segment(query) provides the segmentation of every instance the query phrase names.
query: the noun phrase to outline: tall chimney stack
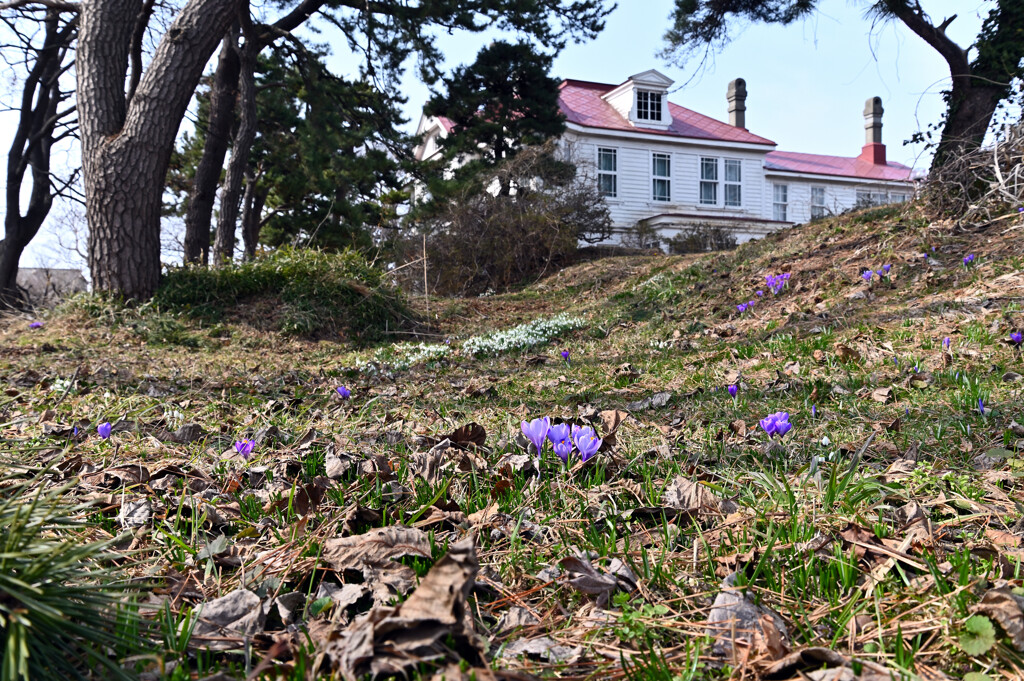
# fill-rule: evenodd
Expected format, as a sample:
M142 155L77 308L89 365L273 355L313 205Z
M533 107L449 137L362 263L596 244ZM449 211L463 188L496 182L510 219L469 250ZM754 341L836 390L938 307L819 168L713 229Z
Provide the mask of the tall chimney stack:
M872 97L867 100L863 112L865 124L865 144L859 157L860 159L875 165L886 165L886 149L882 141L882 116L884 112L881 97Z
M745 122L746 100L747 93L744 79L738 78L730 82L727 90L727 94L729 121L730 125L740 128L746 128Z

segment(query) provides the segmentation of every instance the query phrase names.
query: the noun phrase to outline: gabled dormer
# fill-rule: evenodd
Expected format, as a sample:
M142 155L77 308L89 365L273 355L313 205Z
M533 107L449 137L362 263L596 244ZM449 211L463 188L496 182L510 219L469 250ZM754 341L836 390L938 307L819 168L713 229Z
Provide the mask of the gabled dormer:
M675 82L656 70L652 69L632 76L618 87L603 95L604 99L635 127L643 128L666 129L673 123L668 106L668 88Z

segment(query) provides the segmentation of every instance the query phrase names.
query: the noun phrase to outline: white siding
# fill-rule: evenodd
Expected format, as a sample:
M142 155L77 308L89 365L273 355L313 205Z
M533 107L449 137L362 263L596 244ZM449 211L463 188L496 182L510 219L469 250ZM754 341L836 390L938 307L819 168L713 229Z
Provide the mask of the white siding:
M885 192L911 194L912 190L910 185L903 183L883 183L859 182L850 179L823 177L819 178L792 177L768 172L766 185L765 216L770 219L773 213L773 204L772 185L778 183L788 185L788 196L787 221L796 224L809 222L811 218L812 187L822 187L825 191L825 200L826 214L837 214L855 207L857 202L857 191Z
M581 171L596 179L597 148L615 149L617 157L617 197L606 199L616 229L627 229L640 220L664 213L677 213L723 217L762 218L764 185L763 159L767 151L734 151L704 146L693 140L668 139L664 142L637 141L618 138L595 138L567 135L566 149ZM702 156L719 159L719 178L718 205L713 207L699 204L698 190L700 173L699 164ZM671 201L653 201L652 156L655 152L669 155L671 160ZM721 159L739 159L742 163L741 208L724 207L724 164Z

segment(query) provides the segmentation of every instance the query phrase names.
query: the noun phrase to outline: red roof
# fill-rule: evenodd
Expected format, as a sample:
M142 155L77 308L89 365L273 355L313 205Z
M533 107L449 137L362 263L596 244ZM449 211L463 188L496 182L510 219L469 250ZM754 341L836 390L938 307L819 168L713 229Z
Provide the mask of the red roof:
M839 176L844 176L886 181L910 181L911 168L893 161L883 165L876 165L856 157L844 157L781 151L768 152L765 162L765 170L771 170Z
M446 133L451 133L454 127L454 122L444 116L436 116L436 118L441 125L444 129Z
M619 86L575 80L564 80L560 87L559 105L568 122L583 126L613 130L618 130L676 137L765 145L776 144L767 139L669 102L668 107L673 120L667 129L645 128L633 125L606 101L601 96Z

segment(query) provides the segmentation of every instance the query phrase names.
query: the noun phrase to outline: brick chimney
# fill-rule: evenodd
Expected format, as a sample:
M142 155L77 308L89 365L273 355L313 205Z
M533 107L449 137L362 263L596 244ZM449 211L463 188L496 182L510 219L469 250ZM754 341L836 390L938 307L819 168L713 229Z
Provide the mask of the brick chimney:
M738 78L729 83L727 91L729 122L732 126L745 129L745 114L746 106L745 104L747 93L744 79Z
M881 97L872 97L867 100L864 108L865 132L865 144L858 158L874 165L886 165L886 148L882 141L882 116L884 112Z

